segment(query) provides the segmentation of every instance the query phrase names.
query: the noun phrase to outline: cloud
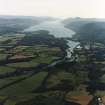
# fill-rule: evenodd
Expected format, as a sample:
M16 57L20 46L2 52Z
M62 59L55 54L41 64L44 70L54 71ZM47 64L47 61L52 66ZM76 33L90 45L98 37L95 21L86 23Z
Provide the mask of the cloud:
M70 17L74 16L73 17L77 16L86 17L105 17L104 10L105 12L105 0L0 0L0 14L4 14L17 15L36 15L40 16L42 15L46 16L46 15L50 16L63 17Z

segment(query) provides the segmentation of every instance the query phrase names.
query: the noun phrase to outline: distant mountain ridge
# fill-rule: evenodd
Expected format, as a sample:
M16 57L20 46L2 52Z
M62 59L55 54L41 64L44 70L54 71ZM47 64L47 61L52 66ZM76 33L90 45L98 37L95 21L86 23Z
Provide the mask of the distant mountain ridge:
M28 16L5 16L1 15L0 18L0 33L1 35L6 33L10 33L13 32L11 33L15 32L16 33L21 32L25 29L30 27L31 26L39 24L42 22L46 21L50 21L54 19L55 18L47 17L42 17Z
M100 19L96 18L82 18L76 17L78 18L69 18L62 21L65 25L65 27L73 30L77 32L81 27L89 23L96 22L105 22L105 19L101 19L100 17Z
M46 21L53 21L60 20L60 22L62 22L66 28L70 29L76 32L83 26L86 24L94 22L101 21L101 22L105 21L105 19L89 18L82 18L78 17L74 18L63 19L55 18L47 16L38 16L40 17L34 16L16 16L4 15L0 15L0 35L11 33L17 33L22 32L26 29L30 28L31 27L39 24Z

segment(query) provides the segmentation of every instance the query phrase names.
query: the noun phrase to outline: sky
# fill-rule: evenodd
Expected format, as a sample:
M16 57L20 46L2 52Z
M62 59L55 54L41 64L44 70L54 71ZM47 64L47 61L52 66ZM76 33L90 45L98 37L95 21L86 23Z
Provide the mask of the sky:
M105 18L105 0L0 0L0 15L16 15L33 16L46 16L59 17L63 18L74 17L93 18Z

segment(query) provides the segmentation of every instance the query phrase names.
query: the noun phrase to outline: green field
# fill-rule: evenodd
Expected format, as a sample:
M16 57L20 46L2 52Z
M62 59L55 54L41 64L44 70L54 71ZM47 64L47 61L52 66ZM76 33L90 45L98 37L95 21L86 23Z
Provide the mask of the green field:
M30 77L29 77L26 79L18 83L8 87L1 90L0 93L2 95L10 95L11 96L22 95L26 94L31 93L32 90L34 90L40 86L43 80L47 74L47 72L41 72L39 73L34 75Z
M7 66L0 66L0 74L5 74L6 73L13 72L17 69Z

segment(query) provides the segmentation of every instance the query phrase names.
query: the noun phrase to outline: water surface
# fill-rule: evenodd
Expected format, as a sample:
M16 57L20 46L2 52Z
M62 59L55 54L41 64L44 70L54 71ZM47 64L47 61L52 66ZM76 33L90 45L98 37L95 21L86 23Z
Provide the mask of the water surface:
M50 32L50 33L56 37L72 37L72 34L73 36L75 32L69 29L65 28L63 22L62 24L61 20L53 20L55 21L50 21L42 22L41 24L33 26L25 30L26 31L33 31L42 30L46 30Z
M70 38L76 33L74 31L69 29L63 26L65 25L60 21L62 20L56 20L52 21L48 21L42 22L42 23L31 27L25 30L26 31L32 31L30 32L35 31L42 30L46 30L50 32L50 34L54 35L56 37L70 37ZM68 43L67 43L69 47L67 50L67 57L70 58L71 56L71 52L73 52L73 50L79 43L72 41L68 40Z

